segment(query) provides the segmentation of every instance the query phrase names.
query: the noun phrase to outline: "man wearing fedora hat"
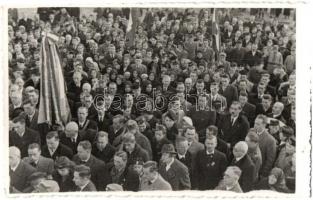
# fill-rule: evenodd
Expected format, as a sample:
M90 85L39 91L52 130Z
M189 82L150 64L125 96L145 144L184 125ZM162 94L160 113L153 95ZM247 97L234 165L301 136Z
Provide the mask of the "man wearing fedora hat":
M186 166L175 158L176 154L175 150L174 145L170 144L164 144L161 151L162 156L160 160L161 163L159 167L159 172L162 177L168 182L169 182L171 186L174 191L179 190L188 190L191 188L191 184L188 169Z

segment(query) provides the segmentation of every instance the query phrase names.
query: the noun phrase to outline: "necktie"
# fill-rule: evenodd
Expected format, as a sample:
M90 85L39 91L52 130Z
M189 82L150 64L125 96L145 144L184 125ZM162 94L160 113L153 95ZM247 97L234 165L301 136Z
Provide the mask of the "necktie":
M231 118L231 125L233 125L235 120L234 118Z
M37 168L37 164L34 162L29 163L35 168Z
M76 144L76 139L74 138L72 138L72 143Z

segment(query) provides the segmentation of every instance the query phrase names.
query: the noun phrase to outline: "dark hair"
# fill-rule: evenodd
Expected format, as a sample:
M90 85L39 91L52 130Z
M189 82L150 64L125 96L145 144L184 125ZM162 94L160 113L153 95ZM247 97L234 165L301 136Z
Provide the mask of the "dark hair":
M83 178L90 178L91 176L91 172L90 167L83 165L78 165L74 167L74 171L77 172L78 172L79 176Z
M41 150L41 146L37 143L31 143L33 144L29 144L28 149L36 149L36 148L40 151Z
M218 134L218 129L215 125L211 125L207 127L206 131L212 132L214 136L217 136Z
M92 149L92 145L91 144L88 140L84 140L84 141L79 142L78 146L80 146L85 150L91 150Z
M46 139L50 139L55 138L57 140L59 140L59 135L57 131L52 131L48 132L48 134L46 135Z
M19 116L13 119L13 123L18 123L25 124L25 118L21 116Z

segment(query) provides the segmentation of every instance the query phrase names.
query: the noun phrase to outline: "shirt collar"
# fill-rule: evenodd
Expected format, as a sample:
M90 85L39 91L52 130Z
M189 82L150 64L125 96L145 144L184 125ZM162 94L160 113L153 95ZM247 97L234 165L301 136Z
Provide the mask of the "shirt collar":
M32 120L36 112L36 110L35 110L32 115L28 115L28 116L30 119L31 120Z
M186 156L186 152L184 155L178 154L177 154L179 159L185 158Z
M89 158L86 160L80 160L83 162L88 162L90 159L90 155Z
M208 152L206 149L206 154L209 155L214 154L214 149L212 152Z
M167 168L170 168L172 164L173 164L175 159L173 158L171 162L165 166L167 166Z
M158 179L159 175L159 174L155 176L154 179L151 180L150 183L153 183Z
M244 156L237 158L235 158L237 162L241 160L245 155Z
M20 163L20 160L19 162L15 167L11 167L11 170L14 172L16 170Z
M81 186L80 187L80 191L81 191L89 184L89 180L85 185Z
M22 106L22 102L17 105L15 107L14 103L13 105L14 110L16 108L20 108Z
M265 132L265 128L263 131L259 132L256 133L259 135L260 135L264 133Z

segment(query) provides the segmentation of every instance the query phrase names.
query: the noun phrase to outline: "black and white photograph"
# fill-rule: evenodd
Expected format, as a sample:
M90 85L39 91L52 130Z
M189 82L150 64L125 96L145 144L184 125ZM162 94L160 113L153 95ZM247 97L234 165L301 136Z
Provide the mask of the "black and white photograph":
M296 132L296 101L302 101L296 98L296 59L297 43L296 18L298 10L294 7L258 7L141 7L28 7L7 9L7 40L2 45L7 54L6 64L8 81L7 90L8 129L1 134L7 135L8 143L3 149L7 151L8 162L4 168L8 177L8 194L51 193L84 192L94 192L189 191L215 191L216 193L228 191L234 194L259 191L295 195L296 188L296 159L297 139L302 133Z

